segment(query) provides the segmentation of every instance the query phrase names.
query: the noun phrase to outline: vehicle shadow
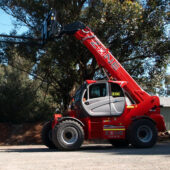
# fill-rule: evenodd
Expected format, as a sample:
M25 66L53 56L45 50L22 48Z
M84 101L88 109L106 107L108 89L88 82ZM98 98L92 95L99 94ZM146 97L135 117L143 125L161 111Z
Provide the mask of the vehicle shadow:
M108 144L95 144L83 145L79 150L73 151L60 151L56 149L54 149L42 148L42 145L41 148L37 145L37 147L34 146L32 149L29 145L29 148L26 148L26 146L23 148L19 148L19 146L13 148L9 147L10 148L5 147L4 149L0 148L0 152L21 152L19 153L26 152L53 152L57 153L58 152L76 152L95 153L104 153L108 154L129 155L169 155L170 157L170 143L159 143L154 146L155 147L149 148L134 148L131 146L124 148L115 148Z
M20 153L25 152L56 152L56 149L41 148L38 148L38 145L36 149L35 147L33 148L28 147L30 148L17 148L19 147L15 148L13 148L9 147L11 148L0 149L0 152L22 152Z
M169 155L170 157L170 143L159 143L154 146L155 147L149 148L135 148L131 146L122 148L117 148L110 146L89 146L83 147L80 149L82 152L86 152L101 153L115 154L122 155Z

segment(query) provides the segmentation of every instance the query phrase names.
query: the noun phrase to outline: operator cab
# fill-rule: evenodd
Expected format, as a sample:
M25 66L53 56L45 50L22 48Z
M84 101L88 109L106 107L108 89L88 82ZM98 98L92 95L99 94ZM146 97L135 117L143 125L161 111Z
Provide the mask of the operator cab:
M97 81L91 80L86 80L86 81L77 91L74 98L75 100L75 105L74 109L75 109L77 114L79 117L94 116L120 116L124 111L126 103L126 99L124 91L121 87L123 84L127 84L127 82L101 80Z

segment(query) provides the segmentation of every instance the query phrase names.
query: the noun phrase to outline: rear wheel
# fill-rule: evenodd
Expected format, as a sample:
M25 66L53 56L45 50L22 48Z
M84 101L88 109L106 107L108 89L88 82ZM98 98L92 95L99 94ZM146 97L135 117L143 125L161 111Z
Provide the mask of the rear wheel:
M117 140L113 139L110 139L109 142L115 147L121 147L119 148L124 147L128 147L129 144L127 140L115 139Z
M61 150L72 150L79 149L84 140L84 132L82 127L78 122L71 120L66 120L56 125L53 131L52 135L53 143Z
M128 135L129 141L134 147L141 148L146 148L151 147L156 144L157 138L157 130L155 125L152 121L145 119L140 119L142 120L138 120L134 121L128 130Z
M50 120L49 122L46 122L43 127L41 134L41 136L43 144L47 146L48 148L52 149L56 148L56 147L52 141L52 128Z

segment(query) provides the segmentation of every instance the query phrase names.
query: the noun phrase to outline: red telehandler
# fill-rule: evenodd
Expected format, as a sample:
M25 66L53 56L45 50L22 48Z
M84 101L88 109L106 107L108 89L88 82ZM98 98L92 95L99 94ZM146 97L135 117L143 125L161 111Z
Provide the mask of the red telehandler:
M48 14L44 22L42 38L44 42L49 39L61 37L63 34L74 35L74 37L82 42L94 56L99 66L102 67L107 75L111 75L112 79L104 80L86 80L84 84L77 90L74 96L74 103L71 110L66 113L68 114L63 116L60 114L54 114L53 119L45 124L42 131L42 140L45 145L50 148L57 148L61 150L72 150L79 149L84 140L91 139L106 139L113 145L117 147L120 146L127 146L130 144L135 147L142 148L152 147L157 142L157 133L161 131L166 131L164 120L160 113L160 102L158 96L151 96L143 90L141 88L114 57L111 53L101 42L92 31L81 22L75 22L62 27L60 25L56 20L56 16L54 10Z

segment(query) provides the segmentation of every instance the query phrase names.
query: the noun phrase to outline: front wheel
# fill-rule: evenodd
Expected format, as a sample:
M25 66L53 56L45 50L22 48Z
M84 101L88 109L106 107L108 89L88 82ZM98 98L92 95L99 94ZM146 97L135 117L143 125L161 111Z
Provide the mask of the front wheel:
M131 126L129 127L128 132L128 137L129 141L134 147L141 148L146 148L151 147L156 144L157 138L157 130L155 124L151 121L147 119L140 119L142 120L137 120L133 122Z
M84 140L84 131L82 127L78 122L71 120L66 120L62 122L58 124L57 124L53 130L52 137L53 143L61 150L74 150L79 149Z

